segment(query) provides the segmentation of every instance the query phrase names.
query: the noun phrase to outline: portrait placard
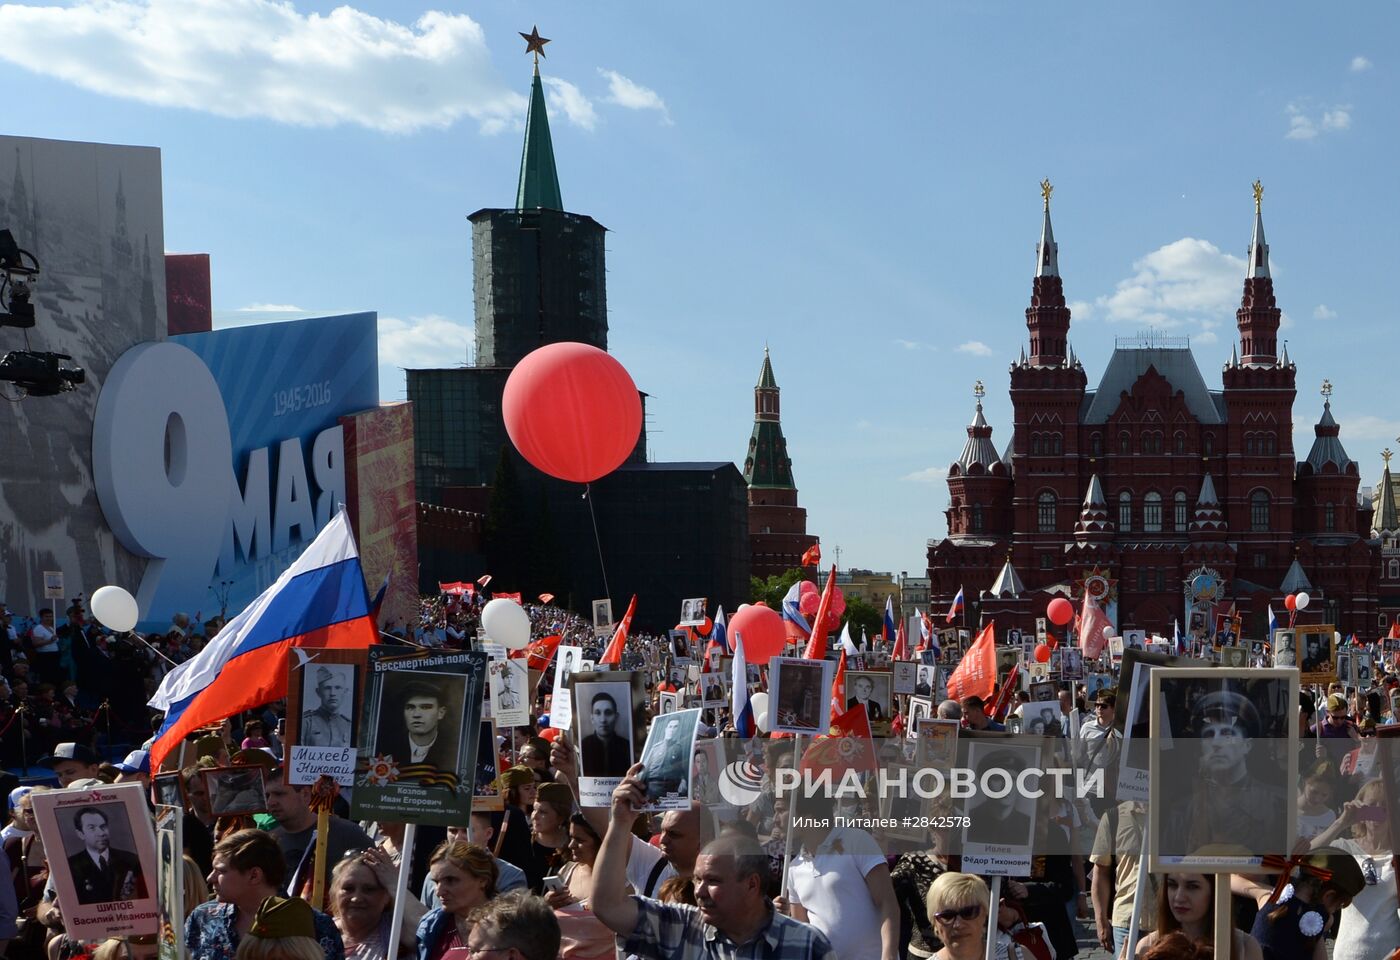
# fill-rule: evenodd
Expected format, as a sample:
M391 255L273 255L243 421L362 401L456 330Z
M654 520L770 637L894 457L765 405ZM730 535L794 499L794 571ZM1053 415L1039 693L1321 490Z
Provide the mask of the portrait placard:
M1336 679L1336 648L1334 627L1330 624L1295 626L1301 683L1325 685Z
M891 661L893 692L896 696L903 695L914 695L916 691L918 664L911 661Z
M692 709L668 714L651 725L641 756L642 769L637 776L645 784L646 798L645 811L658 811L690 808L691 774L700 710Z
M725 675L717 672L708 672L700 674L699 687L702 706L708 708L717 708L725 706L728 702L728 698L725 683Z
M1118 801L1148 801L1150 716L1158 706L1157 701L1149 701L1149 672L1152 667L1208 668L1204 661L1157 652L1129 648L1125 650L1120 670L1116 696L1115 725L1123 735L1118 774Z
M483 702L487 686L487 659L483 651L413 650L383 645L370 647L362 721L362 747L359 753L352 807L352 818L447 825L467 823L471 808Z
M918 722L922 719L930 717L934 714L934 710L931 698L927 697L915 696L909 700L909 725L907 729L916 737Z
M1297 805L1293 802L1297 777L1299 680L1297 672L1286 668L1200 669L1157 667L1150 670L1149 697L1160 708L1152 710L1149 795L1150 868L1153 872L1244 873L1270 872L1260 864L1263 857L1288 856L1296 835Z
M830 730L831 692L835 663L829 660L815 661L799 658L775 657L770 659L769 674L769 731L775 733L826 735Z
M703 626L706 616L707 598L687 598L682 601L681 613L678 626Z
M528 662L526 658L506 659L490 660L488 667L489 686L492 711L492 719L498 727L507 728L528 725L530 702L529 694Z
M595 636L601 637L611 634L614 624L611 599L599 599L592 601L592 619Z
M184 928L184 884L183 823L185 811L183 806L157 805L154 811L154 823L157 845L159 880L158 907L160 915L157 944L159 960L181 960L185 953Z
M915 696L920 697L932 698L936 693L938 685L938 666L931 664L921 664L916 664L916 676L915 687L913 692Z
M960 722L956 720L948 720L932 717L921 717L915 723L915 736L919 742L916 756L918 765L922 768L934 767L946 770L956 765Z
M235 766L202 769L201 773L205 780L211 809L216 817L234 817L249 816L267 811L264 767L256 765L239 765Z
M143 785L136 781L97 787L31 793L32 806L59 900L64 904L63 916L66 933L77 940L99 941L112 936L158 934L161 919L159 907L159 870L155 836Z
M480 731L477 743L476 758L471 805L472 812L480 811L495 812L504 810L504 798L496 783L499 776L500 755L497 742L497 728L491 719L483 719L480 724Z
M289 764L289 784L312 785L320 774L309 772L320 765L319 761L309 766L296 764L304 747L348 749L353 765L355 748L359 740L359 718L365 681L367 656L365 650L336 648L314 649L292 647L288 652L287 727L284 748ZM348 786L352 780L340 779L341 785Z
M1272 638L1273 666L1282 667L1298 667L1298 646L1296 632L1291 629L1276 629Z
M880 791L878 801L879 817L886 822L882 827L883 834L891 838L913 841L924 841L929 831L925 822L928 799L911 787L906 789L888 789ZM900 764L893 764L888 767L890 779L896 783L913 784L919 768Z
M680 693L676 692L661 691L659 694L658 711L658 715L662 715L675 712L679 709Z
M644 677L640 672L618 672L576 674L573 684L573 742L577 746L579 761L579 802L581 807L606 807L610 805L612 792L621 782L643 746L647 720L645 705Z
M710 808L726 804L719 790L719 779L725 767L725 757L722 741L711 738L696 740L692 766L691 789L691 797Z
M891 723L894 712L892 673L885 671L848 671L844 680L845 709L849 710L859 704L865 706L873 737L889 737L891 730Z
M152 799L155 804L185 808L188 802L183 776L179 771L157 774L152 777L151 786Z
M567 729L572 726L572 702L569 694L571 677L580 670L583 658L582 648L577 646L559 646L555 662L555 670L550 709L550 724L560 729Z
M1248 666L1248 650L1242 646L1221 646L1220 651L1220 663L1223 668L1238 669Z
M991 788L984 792L981 788L966 804L967 819L962 830L962 869L984 875L1023 876L1030 873L1036 814L1036 798L1016 789L1016 780L1022 771L1040 768L1040 747L1019 742L1012 744L1010 734L980 735L968 742L967 763L976 773L976 782Z

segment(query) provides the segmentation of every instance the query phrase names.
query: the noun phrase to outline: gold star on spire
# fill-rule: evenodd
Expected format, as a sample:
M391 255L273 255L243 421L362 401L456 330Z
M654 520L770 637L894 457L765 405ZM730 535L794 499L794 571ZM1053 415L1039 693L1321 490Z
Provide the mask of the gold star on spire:
M1263 190L1262 182L1257 179L1253 184L1253 193L1256 209L1256 214L1260 213Z
M550 40L539 35L537 26L533 26L530 35L520 31L519 35L527 42L527 55L534 54L534 64L537 72L540 57L545 56L543 48Z

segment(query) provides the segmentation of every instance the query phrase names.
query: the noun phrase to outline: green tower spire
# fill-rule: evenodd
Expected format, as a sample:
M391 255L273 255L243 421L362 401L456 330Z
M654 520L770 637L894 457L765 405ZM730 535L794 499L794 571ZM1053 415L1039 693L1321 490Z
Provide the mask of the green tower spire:
M795 489L790 460L780 422L780 391L775 379L767 347L758 382L755 388L755 420L744 468L745 479L751 488Z
M535 64L518 187L516 209L544 208L563 211L563 206L555 162L544 94L538 67L539 57L543 55L543 45L550 41L539 36L535 27L530 34L520 33L527 42L527 53L535 54Z

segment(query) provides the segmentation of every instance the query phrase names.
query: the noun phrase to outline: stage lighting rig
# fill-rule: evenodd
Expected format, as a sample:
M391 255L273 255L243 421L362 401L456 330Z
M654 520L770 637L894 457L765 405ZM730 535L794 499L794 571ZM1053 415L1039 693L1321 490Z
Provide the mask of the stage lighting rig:
M15 327L26 331L25 338L28 347L28 330L36 324L35 309L31 299L32 286L40 271L39 263L33 254L19 247L10 229L0 229L0 311L0 327ZM11 382L24 391L24 396L51 396L74 389L85 381L85 371L80 367L64 366L62 362L73 360L70 355L25 349L13 351L0 358L0 382Z

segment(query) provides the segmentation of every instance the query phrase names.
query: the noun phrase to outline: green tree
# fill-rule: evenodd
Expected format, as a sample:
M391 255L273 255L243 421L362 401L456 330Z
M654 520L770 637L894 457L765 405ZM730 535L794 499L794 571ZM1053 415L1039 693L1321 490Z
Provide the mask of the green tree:
M847 598L844 620L849 625L852 638L859 646L862 630L866 631L867 638L872 640L880 635L883 621L883 611L859 597Z
M751 591L750 602L756 603L761 602L776 610L780 610L782 601L793 585L805 577L802 568L793 568L781 574L776 574L764 579L751 576Z

